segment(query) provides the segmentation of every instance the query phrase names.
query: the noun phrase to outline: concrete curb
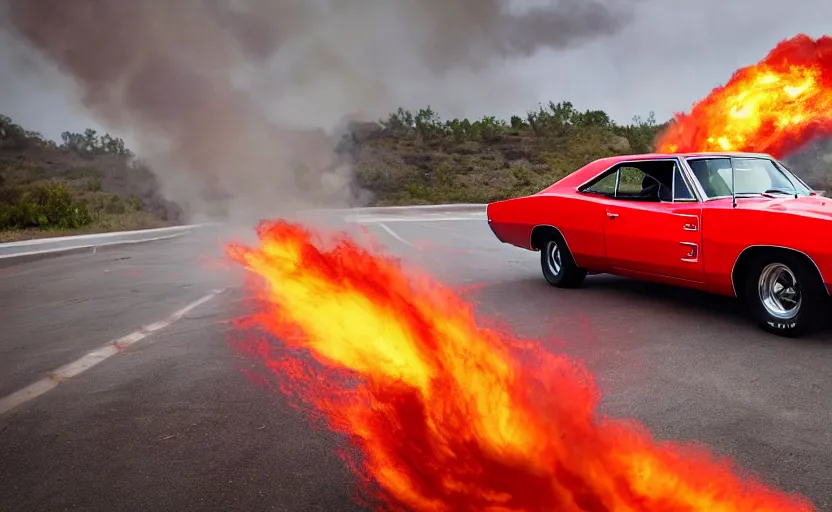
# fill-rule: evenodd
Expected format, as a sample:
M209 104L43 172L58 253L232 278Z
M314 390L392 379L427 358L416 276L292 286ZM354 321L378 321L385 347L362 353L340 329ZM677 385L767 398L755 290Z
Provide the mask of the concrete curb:
M141 244L178 238L188 233L186 230L178 233L163 236L134 240L122 240L97 244L89 244L78 246L71 246L67 247L0 255L0 269L22 264L60 256L86 253L95 254L113 249L117 249L125 245Z
M20 241L0 244L0 268L5 268L11 266L58 256L88 252L93 253L115 247L125 245L166 240L185 235L192 231L213 224L201 224L197 225L186 225L152 229L59 237Z
M64 249L83 248L119 242L124 243L158 239L169 235L188 232L192 230L217 224L197 224L195 225L184 225L142 230L100 233L70 236L44 238L12 242L0 244L0 258L11 257L20 254L26 254L32 252L43 252Z
M149 235L155 235L163 233L171 233L188 230L209 225L207 224L198 224L196 225L183 225L160 228L126 231L97 233L81 235L75 235L56 237L51 237L4 243L0 244L0 255L16 252L15 248L45 245L52 245L69 242L103 240L109 239L113 240L122 237L130 238L134 239L145 238Z

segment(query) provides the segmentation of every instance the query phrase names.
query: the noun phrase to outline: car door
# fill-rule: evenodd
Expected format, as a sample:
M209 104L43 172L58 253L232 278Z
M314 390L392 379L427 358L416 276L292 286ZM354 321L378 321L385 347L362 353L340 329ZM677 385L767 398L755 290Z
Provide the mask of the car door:
M604 232L606 257L610 266L615 270L699 283L703 281L703 269L701 249L701 205L692 192L677 164L673 170L673 184L672 201L652 202L622 197L617 193L615 198L605 200L605 221ZM631 169L624 167L621 175ZM619 178L622 183L627 180Z

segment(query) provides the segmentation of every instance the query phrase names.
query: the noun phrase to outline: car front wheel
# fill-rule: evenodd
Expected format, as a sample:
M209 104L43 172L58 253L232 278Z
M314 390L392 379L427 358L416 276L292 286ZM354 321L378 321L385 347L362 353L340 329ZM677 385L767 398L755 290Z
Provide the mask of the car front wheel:
M563 240L559 237L554 237L549 239L541 250L541 265L544 277L550 285L563 288L573 288L578 287L583 283L588 271L577 266L573 258L571 253Z
M828 298L824 285L814 268L800 257L790 253L757 257L751 263L745 283L744 298L755 320L766 331L775 334L792 337L804 334L817 328L823 316L823 308Z

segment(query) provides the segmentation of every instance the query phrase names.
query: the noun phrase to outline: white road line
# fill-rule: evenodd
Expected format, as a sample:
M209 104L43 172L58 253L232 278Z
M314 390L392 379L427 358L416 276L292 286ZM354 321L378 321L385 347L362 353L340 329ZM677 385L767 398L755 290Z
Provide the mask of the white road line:
M5 397L0 400L0 416L22 404L43 394L54 388L60 383L80 374L108 358L121 352L126 348L142 340L152 333L168 327L186 315L190 311L212 299L224 290L219 289L191 303L163 320L148 325L139 330L117 339L111 341L76 360L53 371L49 376Z
M401 237L389 227L383 223L378 223L378 225L394 238L400 242L411 247L415 247L414 245Z
M364 224L375 223L406 222L436 222L459 221L480 221L488 219L485 214L474 214L465 215L450 215L428 216L429 215L412 216L345 216L344 220L348 222L352 222Z

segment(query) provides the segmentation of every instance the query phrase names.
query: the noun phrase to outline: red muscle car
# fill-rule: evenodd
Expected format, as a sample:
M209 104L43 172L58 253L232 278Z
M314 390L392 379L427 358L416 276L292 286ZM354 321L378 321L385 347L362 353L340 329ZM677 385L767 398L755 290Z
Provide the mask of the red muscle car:
M587 274L606 273L688 287L739 298L747 304L754 319L768 332L795 337L819 326L825 315L824 307L832 290L832 200L817 193L770 155L743 153L697 153L628 155L600 159L590 163L535 194L491 203L486 207L489 226L501 242L541 253L540 261L544 278L553 286L567 288L580 286Z

